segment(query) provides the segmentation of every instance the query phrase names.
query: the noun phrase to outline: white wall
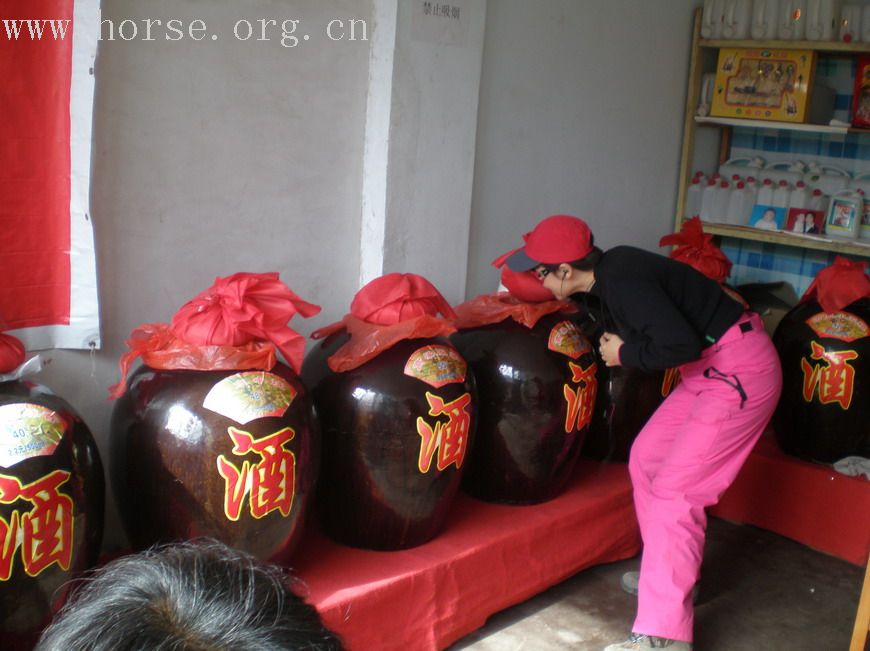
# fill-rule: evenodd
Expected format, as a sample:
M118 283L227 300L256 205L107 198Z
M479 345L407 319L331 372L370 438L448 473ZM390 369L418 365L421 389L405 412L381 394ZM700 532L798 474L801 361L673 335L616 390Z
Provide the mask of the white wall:
M658 238L672 230L691 39L692 11L701 0L640 1L636 0L495 0L488 2L478 125L467 291L468 297L495 290L499 273L488 264L494 257L522 243L519 237L543 217L559 212L578 215L588 220L602 248L626 243L657 251Z
M143 322L168 321L180 306L220 277L238 271L276 271L299 296L323 306L323 315L310 320L296 319L290 325L304 333L343 316L358 286L361 174L369 43L329 40L324 29L331 19L370 18L370 0L247 0L243 2L177 2L170 0L103 0L103 18L116 21L150 18L202 19L219 40L164 42L102 40L96 66L92 207L98 259L103 349L95 354L51 350L52 365L37 378L73 404L93 430L106 463L108 459L108 428L111 406L105 389L118 380L117 360L132 329ZM279 27L273 27L270 42L236 41L232 25L243 17L256 25L257 19L301 19L297 34L311 35L294 49L281 47ZM111 546L120 534L111 501L106 543Z

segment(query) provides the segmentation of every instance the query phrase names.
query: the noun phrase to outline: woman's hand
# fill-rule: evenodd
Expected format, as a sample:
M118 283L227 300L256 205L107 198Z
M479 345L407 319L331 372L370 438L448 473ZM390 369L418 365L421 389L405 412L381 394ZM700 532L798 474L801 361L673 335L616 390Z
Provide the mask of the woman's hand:
M619 354L623 341L617 334L606 332L601 337L599 343L599 352L607 367L620 366L621 364Z

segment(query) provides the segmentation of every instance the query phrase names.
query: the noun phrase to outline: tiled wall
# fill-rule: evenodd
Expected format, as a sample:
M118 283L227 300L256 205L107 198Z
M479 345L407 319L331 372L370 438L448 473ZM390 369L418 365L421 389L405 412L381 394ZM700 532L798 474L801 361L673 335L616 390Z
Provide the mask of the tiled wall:
M840 168L853 176L870 171L870 134L849 134L837 135L769 129L734 128L732 136L731 158L761 156L767 164L784 161L815 161L822 165ZM792 284L798 296L802 295L820 269L832 263L836 254L832 253L723 237L721 248L734 264L729 281L733 286L746 283L786 281ZM825 58L819 60L816 71L817 81L834 89L836 93L834 118L846 122L850 120L852 87L856 66L854 60L839 58Z
M832 263L837 254L831 252L780 246L767 243L729 238L723 238L721 248L733 264L728 283L734 286L747 283L784 281L790 283L799 297L804 293L818 271Z

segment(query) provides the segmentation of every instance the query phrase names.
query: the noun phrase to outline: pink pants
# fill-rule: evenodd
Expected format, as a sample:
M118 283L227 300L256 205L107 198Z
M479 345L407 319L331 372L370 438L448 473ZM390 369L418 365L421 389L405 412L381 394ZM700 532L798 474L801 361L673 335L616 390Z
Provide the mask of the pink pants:
M634 492L635 507L643 541L637 616L632 631L689 642L693 640L693 611L691 591L699 576L707 520L705 508L716 503L735 477L771 417L781 392L781 370L778 356L757 314L746 314L713 345L704 350L700 359L680 367L681 381L646 424L633 444L629 464Z

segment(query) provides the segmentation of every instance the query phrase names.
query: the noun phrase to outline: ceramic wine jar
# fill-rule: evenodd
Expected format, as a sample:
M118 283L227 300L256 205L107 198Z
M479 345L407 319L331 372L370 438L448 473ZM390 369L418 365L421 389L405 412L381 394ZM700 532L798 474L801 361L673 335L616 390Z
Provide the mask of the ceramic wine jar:
M465 361L448 341L442 337L403 339L354 369L338 372L330 371L327 360L350 338L345 330L338 330L318 342L307 354L301 375L312 394L322 428L323 455L318 507L321 523L328 536L350 546L379 550L395 550L417 546L435 537L443 527L466 468L476 426L477 400L473 377Z
M0 649L29 649L66 599L73 578L97 562L103 535L105 483L101 459L90 430L67 402L43 386L27 381L0 382Z
M306 389L291 368L279 362L271 371L213 371L157 370L143 365L130 378L128 391L114 405L111 427L111 477L124 527L135 550L157 543L208 536L272 562L286 562L300 539L316 480L319 461L318 429Z

